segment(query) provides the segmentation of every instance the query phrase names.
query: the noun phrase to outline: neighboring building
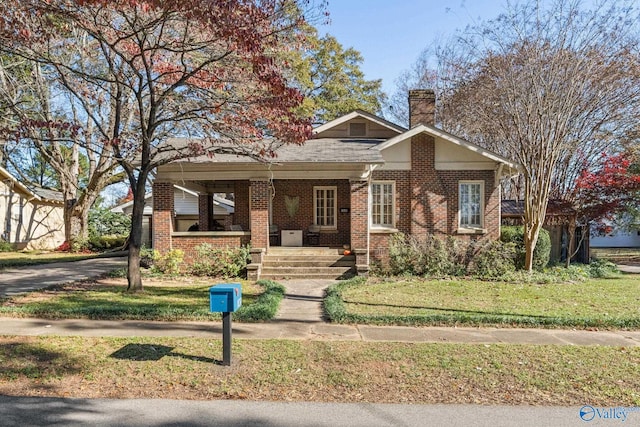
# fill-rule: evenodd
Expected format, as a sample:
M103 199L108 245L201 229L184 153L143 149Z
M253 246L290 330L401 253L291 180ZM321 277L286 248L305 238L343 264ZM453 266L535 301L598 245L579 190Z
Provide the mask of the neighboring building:
M387 256L390 236L400 232L421 239L430 234L468 240L494 240L500 235L500 177L515 173L517 165L502 157L435 127L434 123L435 97L432 90L414 90L409 93L411 126L408 130L366 112L356 111L316 128L313 137L303 145L285 145L277 149L274 162L265 163L241 156L220 154L213 157L200 156L159 166L154 184L153 246L162 252L175 248L184 249L188 260L195 246L205 242L219 246L232 246L250 243L259 277L261 257L273 245L299 246L313 244L331 247L349 246L356 256L356 266L359 273L368 271L371 258L383 259ZM178 231L175 221L176 205L173 187L177 183L199 195L198 220L200 225L198 233ZM235 205L232 224L223 231L211 231L210 220L213 195L217 193L233 193ZM176 146L188 144L189 140L176 139L167 142Z
M33 186L29 187L20 182L5 169L0 166L0 219L2 226L1 239L15 245L17 249L43 249L52 250L64 243L64 204L62 194L48 189Z
M561 200L549 200L545 217L543 228L549 232L551 243L550 263L564 262L567 257L567 243L569 239L569 227L575 227L577 212L570 204ZM501 207L502 225L523 225L524 201L502 200ZM574 233L574 240L572 261L588 263L590 258L589 247L589 237L588 233L583 236L581 227L576 227Z
M628 229L623 229L619 227L612 226L609 232L605 233L597 233L591 236L591 248L640 248L640 229L631 227Z
M199 216L199 198L198 193L178 185L174 185L174 218L173 229L176 231L188 231L194 224L198 224ZM224 224L230 224L230 216L234 210L234 202L225 198L215 195L212 197L213 221L212 226L217 223L219 229L224 229ZM151 231L152 227L153 201L153 193L151 192L145 195L145 204L143 214L143 222L142 243L148 247L152 247ZM133 208L133 201L128 201L117 206L111 209L112 212L123 213L131 215Z

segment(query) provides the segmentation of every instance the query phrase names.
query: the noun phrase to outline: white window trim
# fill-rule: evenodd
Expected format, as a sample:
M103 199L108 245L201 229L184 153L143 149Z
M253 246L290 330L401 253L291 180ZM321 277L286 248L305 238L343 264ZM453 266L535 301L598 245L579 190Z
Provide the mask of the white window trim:
M371 182L369 190L369 226L372 231L380 230L391 231L396 231L396 182L391 180L375 180ZM387 184L392 184L392 225L373 224L373 193L372 188L374 184L382 185Z
M486 232L485 223L485 217L484 213L485 209L485 180L463 180L458 182L458 234L469 234L484 233ZM474 184L480 184L480 222L479 226L462 226L461 223L462 217L461 213L462 209L461 190L461 185L472 185Z
M321 231L328 230L337 230L337 225L338 217L337 215L338 211L337 207L338 203L338 197L337 186L313 186L313 224L317 226ZM318 225L317 208L317 199L316 194L317 190L333 190L334 194L334 202L333 211L334 225L329 226L325 225Z

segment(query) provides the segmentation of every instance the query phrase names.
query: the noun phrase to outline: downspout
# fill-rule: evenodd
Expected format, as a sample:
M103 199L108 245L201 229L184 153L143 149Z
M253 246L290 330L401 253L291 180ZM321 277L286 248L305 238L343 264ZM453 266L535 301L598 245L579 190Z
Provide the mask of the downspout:
M367 243L366 263L369 268L370 265L370 249L371 219L369 213L371 210L371 195L370 191L372 180L373 171L378 167L378 164L374 165L368 164L367 180L367 184L368 188L367 195L368 193L367 204L367 228L366 245Z

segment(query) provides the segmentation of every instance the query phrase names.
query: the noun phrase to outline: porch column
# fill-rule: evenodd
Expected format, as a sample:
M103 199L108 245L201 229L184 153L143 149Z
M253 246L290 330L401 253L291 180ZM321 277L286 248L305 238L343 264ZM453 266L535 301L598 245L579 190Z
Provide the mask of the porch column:
M268 248L269 240L269 217L268 213L269 195L269 183L265 180L252 180L250 183L250 218L251 244L252 248Z
M172 247L171 238L171 233L173 232L174 202L173 184L169 182L156 182L153 183L153 221L152 225L153 235L152 242L153 248L162 253L170 251Z
M356 256L356 268L359 274L367 274L369 267L369 221L368 210L369 186L367 181L353 180L350 183L350 207L351 249Z
M198 225L199 231L210 231L210 224L212 223L213 213L213 196L210 194L200 194L198 200Z

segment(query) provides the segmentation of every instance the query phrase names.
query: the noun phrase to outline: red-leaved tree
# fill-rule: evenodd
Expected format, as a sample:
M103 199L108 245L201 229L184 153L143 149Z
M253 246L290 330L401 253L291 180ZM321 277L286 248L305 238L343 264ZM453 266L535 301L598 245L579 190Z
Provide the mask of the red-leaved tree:
M302 94L286 80L287 68L279 52L296 47L302 42L298 30L303 23L306 3L294 0L3 0L0 4L0 49L39 63L55 74L61 85L75 97L74 109L90 103L92 107L85 109L103 143L113 145L119 163L127 175L134 198L128 265L129 290L142 290L139 265L145 188L151 172L159 165L196 154L235 153L259 158L270 155L270 138L289 143L301 143L310 136L310 121L293 113L303 100ZM165 142L173 136L195 138L197 142L184 147L172 147ZM82 54L67 56L61 63L59 51L78 51ZM100 107L100 114L91 113L97 103Z
M607 225L607 220L612 220L618 215L637 208L640 204L640 175L632 167L632 162L627 153L611 154L603 153L598 164L594 167L584 169L576 181L573 199L573 204L577 213L577 225L587 231L587 227L601 228ZM570 234L575 228L570 227ZM570 242L573 242L573 236L571 236Z

